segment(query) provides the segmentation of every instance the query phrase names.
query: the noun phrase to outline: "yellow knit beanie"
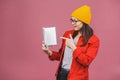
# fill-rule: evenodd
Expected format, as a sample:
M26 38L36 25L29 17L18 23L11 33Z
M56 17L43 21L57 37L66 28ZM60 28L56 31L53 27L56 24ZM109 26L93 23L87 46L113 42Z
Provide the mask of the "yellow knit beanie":
M91 20L91 11L89 6L85 5L83 5L83 6L79 8L72 12L71 16L76 18L81 21L89 25Z

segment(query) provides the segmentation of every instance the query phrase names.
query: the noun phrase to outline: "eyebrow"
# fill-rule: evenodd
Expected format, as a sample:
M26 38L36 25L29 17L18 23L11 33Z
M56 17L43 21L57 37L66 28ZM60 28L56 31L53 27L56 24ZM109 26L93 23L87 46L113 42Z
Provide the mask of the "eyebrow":
M79 21L80 20L76 19L70 18L73 20Z

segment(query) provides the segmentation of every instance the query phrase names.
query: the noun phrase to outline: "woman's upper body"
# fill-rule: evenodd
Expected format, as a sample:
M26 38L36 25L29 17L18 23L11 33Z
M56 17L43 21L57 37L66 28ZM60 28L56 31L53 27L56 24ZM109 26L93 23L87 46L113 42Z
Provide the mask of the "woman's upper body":
M73 58L72 61L70 72L68 76L68 80L70 80L77 79L75 80L82 78L86 78L84 77L88 78L88 68L93 59L96 57L99 46L99 39L94 35L92 35L85 46L83 47L79 46L81 45L83 41L82 42L82 37L79 37L78 41L76 45L76 48L72 53ZM58 68L59 69L62 63L62 61L63 57L66 44L65 40L63 40L62 46L60 50L58 52L54 51L52 51L52 55L50 56L49 57L50 60L56 60L60 61ZM74 30L70 30L70 31L65 32L64 37L69 38L71 37L69 35L74 33ZM58 72L58 71L57 69L56 76Z
M70 63L68 63L68 61L67 62L68 66L66 67L70 69L70 71L68 76L68 80L88 80L88 69L90 64L96 56L98 51L99 46L99 42L100 42L98 38L93 32L92 28L89 26L91 18L90 7L85 5L86 6L83 6L77 9L73 12L71 16L72 16L71 21L73 26L73 30L66 31L63 36L64 37L60 37L64 40L62 40L62 45L59 51L57 52L58 51L53 51L49 50L49 48L47 46L43 45L42 48L49 56L49 59L52 60L56 60L60 61L58 67L57 71L56 72L56 76L57 76L59 68L64 66L62 65L66 64L63 60L67 60L66 59L63 58L67 58L65 54L69 52L71 53L69 53L72 58L70 57L70 60L72 60ZM77 41L75 44L74 40L77 39ZM68 47L72 50L67 49L66 47ZM69 58L67 59L68 60Z

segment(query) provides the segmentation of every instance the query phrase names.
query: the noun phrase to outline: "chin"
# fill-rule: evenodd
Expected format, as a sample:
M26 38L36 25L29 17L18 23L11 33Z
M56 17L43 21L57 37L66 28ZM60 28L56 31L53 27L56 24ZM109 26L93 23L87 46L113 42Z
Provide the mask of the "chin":
M74 28L75 31L78 31L79 29Z

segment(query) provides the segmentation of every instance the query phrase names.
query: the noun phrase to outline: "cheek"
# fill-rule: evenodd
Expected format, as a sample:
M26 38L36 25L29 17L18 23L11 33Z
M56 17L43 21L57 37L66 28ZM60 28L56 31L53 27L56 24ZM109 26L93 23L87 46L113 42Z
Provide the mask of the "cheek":
M74 30L80 30L82 27L82 23L78 23L76 24L72 26L74 26Z
M76 25L78 26L75 28L80 29L82 28L82 25Z
M81 29L83 25L84 24L80 23L77 25L79 29Z
M76 30L80 30L81 27L77 26L75 26L74 29Z
M81 28L82 27L78 26L77 29L80 30Z

